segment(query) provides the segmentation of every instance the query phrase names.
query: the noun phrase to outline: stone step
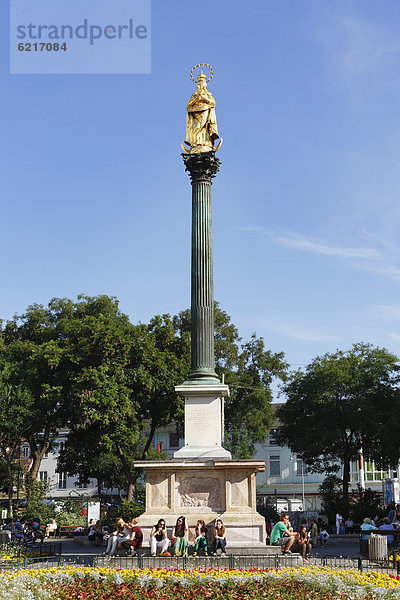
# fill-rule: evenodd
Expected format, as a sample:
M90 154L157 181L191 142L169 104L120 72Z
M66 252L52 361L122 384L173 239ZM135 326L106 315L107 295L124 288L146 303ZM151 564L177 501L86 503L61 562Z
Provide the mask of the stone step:
M95 543L94 541L90 541L86 536L76 536L73 538L73 542L78 545L85 547L95 547Z

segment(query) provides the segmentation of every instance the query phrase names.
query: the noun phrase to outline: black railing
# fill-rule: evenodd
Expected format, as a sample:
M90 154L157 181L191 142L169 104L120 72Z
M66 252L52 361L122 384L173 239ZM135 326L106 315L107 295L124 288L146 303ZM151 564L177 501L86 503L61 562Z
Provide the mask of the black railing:
M147 556L127 557L109 557L99 556L93 558L93 567L109 567L118 569L131 568L146 568L153 569L160 568L190 570L197 568L206 569L214 568L231 569L248 569L252 568L267 569L274 569L303 564L300 555L282 556L282 554L270 555L236 555L230 554L222 557L151 557ZM352 569L360 571L375 570L387 572L393 574L400 574L400 561L395 562L387 560L373 561L365 558L359 557L324 555L317 557L310 556L310 565Z

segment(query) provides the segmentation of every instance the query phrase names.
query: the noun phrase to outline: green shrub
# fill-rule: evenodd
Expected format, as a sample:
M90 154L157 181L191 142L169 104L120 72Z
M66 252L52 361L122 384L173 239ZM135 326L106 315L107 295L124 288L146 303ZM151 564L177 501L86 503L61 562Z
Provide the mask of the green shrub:
M109 509L103 519L103 524L114 528L116 520L120 517L126 521L131 517L135 518L144 512L145 506L141 503L134 500L129 502L124 500L119 504Z
M30 521L36 518L39 518L41 522L45 524L51 521L56 515L55 507L46 503L47 487L46 482L38 481L31 481L27 487L27 502L24 516Z
M83 526L87 526L87 515L85 512L86 506L86 502L81 502L83 501L68 498L57 502L57 508L59 512L56 516L56 521L59 526L72 525Z

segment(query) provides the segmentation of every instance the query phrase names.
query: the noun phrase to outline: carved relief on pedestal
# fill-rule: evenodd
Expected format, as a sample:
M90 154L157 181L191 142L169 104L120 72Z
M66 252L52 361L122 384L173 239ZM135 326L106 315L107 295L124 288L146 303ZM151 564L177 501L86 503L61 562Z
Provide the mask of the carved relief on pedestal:
M180 481L179 492L180 506L185 507L206 507L215 511L219 510L223 506L223 502L221 490L221 483L220 479L213 477L196 477L185 477Z

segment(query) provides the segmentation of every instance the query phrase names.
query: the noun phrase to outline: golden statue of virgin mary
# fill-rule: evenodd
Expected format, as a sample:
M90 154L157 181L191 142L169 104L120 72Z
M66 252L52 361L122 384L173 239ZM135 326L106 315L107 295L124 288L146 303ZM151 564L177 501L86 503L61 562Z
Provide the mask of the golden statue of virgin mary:
M207 89L207 78L201 69L196 84L197 88L188 101L187 109L185 143L190 149L186 148L181 142L182 147L185 152L190 154L206 152L218 150L223 140L214 149L214 142L219 139L215 109L215 101L213 96Z

